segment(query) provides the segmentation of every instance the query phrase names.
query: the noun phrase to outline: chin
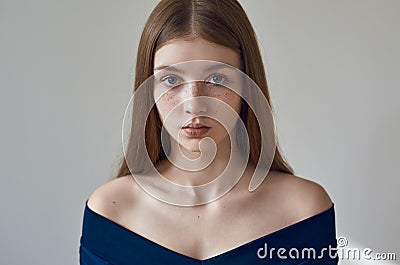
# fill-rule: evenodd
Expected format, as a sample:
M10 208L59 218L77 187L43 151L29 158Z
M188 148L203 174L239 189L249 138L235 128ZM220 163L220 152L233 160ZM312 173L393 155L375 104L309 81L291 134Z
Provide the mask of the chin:
M188 141L182 142L180 143L180 147L186 150L186 151L193 152L200 152L199 144L201 139L193 139Z

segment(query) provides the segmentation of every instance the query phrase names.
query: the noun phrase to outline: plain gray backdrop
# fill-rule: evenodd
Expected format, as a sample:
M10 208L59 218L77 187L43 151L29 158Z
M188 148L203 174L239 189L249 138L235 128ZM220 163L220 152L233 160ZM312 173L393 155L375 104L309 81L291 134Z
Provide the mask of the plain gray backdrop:
M132 92L131 84L140 33L147 17L158 1L97 1L0 0L0 106L1 128L0 146L1 178L0 264L16 265L23 264L77 264L83 212L85 201L96 188L110 179L115 174L122 153L121 138L122 118ZM337 223L337 235L347 237L348 243L370 248L377 252L396 252L400 260L399 206L400 94L399 86L400 66L400 0L310 0L294 1L270 0L266 1L240 0L258 35L277 123L278 135L283 152L299 176L318 182L325 187L335 204Z

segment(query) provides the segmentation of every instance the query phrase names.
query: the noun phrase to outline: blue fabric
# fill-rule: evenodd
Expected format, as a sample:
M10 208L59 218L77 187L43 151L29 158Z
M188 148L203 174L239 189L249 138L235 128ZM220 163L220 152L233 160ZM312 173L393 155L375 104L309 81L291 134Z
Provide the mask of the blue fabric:
M203 260L194 259L166 248L100 215L89 208L86 200L79 251L81 265L102 265L109 264L122 265L127 264L131 265L138 264L155 265L159 264L168 265L190 265L213 264L236 265L267 264L276 264L280 265L297 264L307 265L316 264L330 265L338 263L338 257L334 255L335 251L331 250L331 255L329 255L329 245L333 248L337 247L336 238L334 205L325 211L252 241L213 257ZM313 258L307 259L308 255L306 250L302 260L302 250L309 248L314 248L317 258ZM279 258L277 253L279 248L285 248L285 252L281 252ZM267 243L267 251L270 255L263 256L264 252ZM292 258L296 256L296 249L300 259ZM275 248L271 255L271 248ZM325 246L326 251L321 252Z

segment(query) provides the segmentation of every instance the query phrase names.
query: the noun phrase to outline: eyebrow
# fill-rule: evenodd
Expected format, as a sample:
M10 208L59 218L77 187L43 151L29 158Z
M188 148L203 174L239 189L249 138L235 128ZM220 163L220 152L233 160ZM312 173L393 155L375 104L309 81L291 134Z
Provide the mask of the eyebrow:
M183 71L178 69L173 66L165 65L161 65L154 68L154 71L159 71L167 68L169 70L181 73L183 73ZM216 70L224 68L226 68L230 69L235 67L228 64L215 64L217 65L213 65L207 68L206 70Z
M166 68L168 68L168 70L169 70L182 73L182 71L172 66L166 65L159 65L161 66L156 66L158 67L154 68L154 71L157 71L162 70Z
M213 65L207 68L207 70L216 70L226 68L230 69L235 68L235 67L225 63L221 64L219 64Z

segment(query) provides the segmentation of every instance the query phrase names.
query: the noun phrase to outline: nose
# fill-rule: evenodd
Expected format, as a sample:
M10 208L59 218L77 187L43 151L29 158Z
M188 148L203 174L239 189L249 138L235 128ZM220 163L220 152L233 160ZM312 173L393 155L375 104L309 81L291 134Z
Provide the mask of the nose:
M184 106L184 111L189 114L196 115L198 115L206 112L207 108L206 109L206 104L204 104L204 98L199 98L199 96L202 96L203 84L203 82L194 82L192 83L188 83L186 88L185 90L185 94L187 95L183 104Z

